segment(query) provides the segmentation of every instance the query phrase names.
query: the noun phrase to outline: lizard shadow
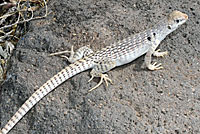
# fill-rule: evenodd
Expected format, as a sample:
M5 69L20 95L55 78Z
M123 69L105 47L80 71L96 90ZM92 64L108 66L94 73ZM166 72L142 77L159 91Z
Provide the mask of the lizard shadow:
M145 67L143 67L144 65L143 66L144 62L144 56L143 56L141 57L140 57L131 62L121 66L119 69L117 66L116 70L118 71L119 70L125 69L129 66L133 66L132 70L135 71L139 72L144 71L150 71Z

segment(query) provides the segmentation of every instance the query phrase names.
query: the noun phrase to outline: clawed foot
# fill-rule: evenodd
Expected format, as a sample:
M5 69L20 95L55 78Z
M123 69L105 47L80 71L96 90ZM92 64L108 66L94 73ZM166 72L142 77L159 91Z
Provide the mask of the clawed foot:
M65 50L67 51L62 51L50 54L50 56L61 55L61 57L65 58L70 62L72 63L74 61L72 59L74 55L73 45L71 48L71 51ZM65 56L62 54L67 54L65 53L70 53L70 57Z
M109 83L113 84L112 80L109 78L107 74L101 74L100 77L101 77L100 81L96 86L89 90L89 92L90 92L100 86L103 82L104 79L104 82L105 80L106 86L108 86L108 82L111 82ZM90 80L87 82L90 82L94 77L93 75Z
M161 65L163 64L159 63L158 65L156 61L155 63L148 65L148 69L153 71L154 70L164 69L163 68ZM156 64L157 64L157 65L156 66Z
M156 50L153 54L153 56L160 57L165 57L163 56L168 55L168 52L167 51L161 52L160 53L160 49Z

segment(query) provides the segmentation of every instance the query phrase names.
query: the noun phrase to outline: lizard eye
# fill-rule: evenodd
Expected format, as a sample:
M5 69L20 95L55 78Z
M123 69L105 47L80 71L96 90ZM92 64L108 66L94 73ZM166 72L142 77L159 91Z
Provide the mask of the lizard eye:
M179 24L180 20L175 20L177 24L178 22Z

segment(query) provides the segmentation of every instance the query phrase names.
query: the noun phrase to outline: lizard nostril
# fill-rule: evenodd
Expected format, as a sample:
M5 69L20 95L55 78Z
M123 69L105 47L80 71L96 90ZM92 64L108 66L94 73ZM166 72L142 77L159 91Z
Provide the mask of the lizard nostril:
M184 17L186 19L188 19L188 15L185 14Z

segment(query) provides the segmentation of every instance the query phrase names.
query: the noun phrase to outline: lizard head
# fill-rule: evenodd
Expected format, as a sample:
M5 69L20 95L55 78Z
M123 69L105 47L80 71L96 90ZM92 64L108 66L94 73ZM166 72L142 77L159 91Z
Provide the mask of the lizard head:
M176 10L174 11L168 15L167 21L168 19L168 24L167 28L170 30L174 31L176 29L181 25L187 21L188 17L189 16L179 11Z

